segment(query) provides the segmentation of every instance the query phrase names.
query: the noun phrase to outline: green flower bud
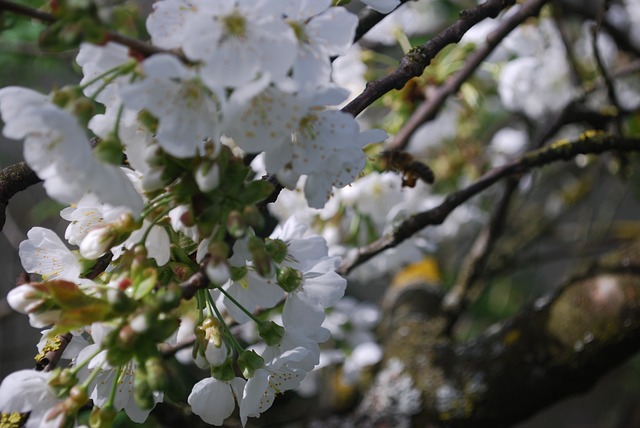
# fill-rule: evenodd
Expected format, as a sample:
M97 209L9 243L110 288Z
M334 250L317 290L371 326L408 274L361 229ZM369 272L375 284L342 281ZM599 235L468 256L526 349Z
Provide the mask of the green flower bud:
M113 426L113 422L118 413L114 407L110 404L106 404L101 408L94 406L89 419L89 426L92 428L110 428Z
M284 328L272 321L259 323L258 330L259 335L263 338L268 346L274 346L279 344L285 332Z
M76 385L71 388L68 399L69 403L69 409L71 413L75 413L78 411L88 402L89 398L88 392L86 387L81 385Z
M248 268L246 266L242 266L238 267L230 266L230 276L231 280L235 281L239 281L243 279L246 276L248 272Z
M146 110L143 110L138 114L138 118L142 125L146 127L151 133L155 134L157 130L158 124L158 119Z
M227 358L224 363L219 366L212 367L212 376L217 379L221 381L228 381L232 380L236 377L231 358Z
M252 377L255 370L259 369L264 367L264 362L263 358L258 355L255 351L249 350L245 350L238 355L237 363L242 372L243 376L248 379L248 378Z
M77 117L80 122L86 126L95 113L95 104L89 99L85 97L81 97L76 100L73 104L73 114ZM120 154L122 160L122 151Z
M264 228L265 221L263 216L255 205L246 205L243 210L243 216L245 220L248 224L256 229L260 229Z
M124 147L118 137L111 132L106 138L99 141L93 152L97 158L104 162L120 166L123 160L123 151Z
M299 271L293 268L289 267L286 267L278 269L277 274L277 283L281 288L287 292L291 292L295 290L299 287L302 282L303 278L303 274Z
M264 277L268 277L271 273L271 264L272 262L270 257L265 250L264 242L259 238L254 236L249 239L248 246L249 251L253 258L253 263L254 267L260 276Z
M288 248L287 244L283 241L279 239L269 239L269 237L266 241L265 246L266 251L273 260L274 262L279 264L283 262L288 253Z

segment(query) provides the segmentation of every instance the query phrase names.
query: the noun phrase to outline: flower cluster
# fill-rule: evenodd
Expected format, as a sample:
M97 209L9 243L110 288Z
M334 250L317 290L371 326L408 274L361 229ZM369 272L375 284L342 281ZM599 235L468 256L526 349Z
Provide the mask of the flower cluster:
M38 359L44 364L46 352L61 350L62 339L69 342L62 356L71 363L50 373L23 371L7 377L0 388L0 412L27 417L27 426L68 426L87 402L92 401L91 426L108 426L121 409L134 421L142 422L162 398L170 379L162 350L176 345L178 336L191 342L192 361L210 374L194 385L187 402L208 423L221 425L237 406L243 424L270 408L276 395L296 387L320 361L320 344L330 337L323 325L326 310L344 296L346 281L336 273L340 260L329 255L325 239L309 234L306 226L293 216L269 235L258 205L275 190L271 182L253 173L247 160L261 154L267 172L283 186L294 189L301 179L309 206L321 208L334 190L352 183L365 166L364 146L386 139L384 131L362 131L354 118L333 108L347 97L347 91L331 82L331 58L346 53L352 42L357 20L353 14L327 0L224 0L213 3L199 0L163 0L156 3L146 23L152 44L169 52L142 57L117 44L82 44L76 60L85 75L79 85L61 88L46 95L21 87L0 88L0 108L6 137L24 140L24 156L53 199L67 206L60 214L69 223L64 236L71 249L53 231L34 227L20 246L20 258L33 280L12 289L7 299L14 309L28 315L32 326L45 329ZM231 326L252 325L258 333L255 342L239 341ZM388 11L399 1L376 1L371 6Z

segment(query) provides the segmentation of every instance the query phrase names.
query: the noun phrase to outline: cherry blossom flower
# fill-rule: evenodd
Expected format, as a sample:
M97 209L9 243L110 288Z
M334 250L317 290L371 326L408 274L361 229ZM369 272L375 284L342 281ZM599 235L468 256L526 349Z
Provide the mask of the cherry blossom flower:
M143 207L141 198L119 167L97 161L93 156L85 133L75 118L69 113L50 103L47 97L29 89L17 87L0 88L0 112L5 123L3 132L6 137L16 139L24 139L24 156L26 161L44 182L44 186L49 196L63 203L74 203L87 193L95 194L102 202L117 206L125 206L135 213L139 213Z
M357 17L342 7L331 7L331 0L289 0L289 4L286 8L287 14L286 20L293 29L298 41L297 55L293 67L293 76L301 86L320 86L328 84L331 71L330 58L346 53L352 42L357 24Z
M219 426L223 424L224 420L232 414L235 408L235 402L241 403L242 401L244 387L246 382L244 379L237 377L228 382L209 377L196 383L193 388L187 400L191 407L193 412L199 416L207 423Z
M48 384L50 373L36 371L34 370L21 370L10 374L5 378L0 385L0 413L30 413L26 423L26 428L37 428L44 425L44 418L46 413L54 406L60 402L53 391Z
M30 229L27 235L29 239L20 243L19 249L19 253L23 267L27 272L40 274L45 279L64 279L72 281L78 280L81 270L81 265L76 254L72 253L64 244L56 234L51 230L39 227L35 227Z
M171 155L181 158L192 157L203 149L205 141L217 141L219 137L218 123L219 109L218 102L222 97L218 94L212 94L199 80L195 71L188 68L172 55L164 54L152 56L141 63L141 67L144 75L143 79L122 87L119 93L127 107L138 109L146 109L159 119L156 138L160 146Z

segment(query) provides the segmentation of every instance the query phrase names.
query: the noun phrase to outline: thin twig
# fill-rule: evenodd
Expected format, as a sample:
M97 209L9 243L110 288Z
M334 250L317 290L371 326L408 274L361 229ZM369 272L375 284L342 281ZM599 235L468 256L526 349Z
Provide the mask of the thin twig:
M523 5L516 13L505 20L487 37L487 42L470 56L464 67L453 75L428 98L411 116L389 145L390 150L401 150L405 149L413 133L423 124L435 118L449 96L457 92L463 84L502 41L506 36L529 17L537 15L542 7L548 0L532 0Z
M597 42L608 5L608 1L605 0L596 20L596 22L591 29L593 54L598 68L603 78L609 100L618 112L622 110L612 77L607 69L603 59ZM622 134L622 124L619 118L616 122L616 126L618 134Z
M412 78L421 75L434 57L447 45L459 42L463 35L474 25L488 17L495 17L504 9L514 4L516 0L489 0L471 9L461 10L459 19L426 43L413 49L402 58L398 67L388 75L380 79L368 82L364 91L341 110L356 116L380 97L394 89L401 89Z
M125 46L142 54L145 56L149 56L160 53L167 53L175 56L185 63L190 62L183 54L173 51L163 49L146 42L120 34L120 33L108 31L106 34L106 41L112 41ZM6 0L0 0L0 11L7 11L35 19L48 24L54 23L58 20L54 15Z
M506 181L504 192L490 221L478 235L468 255L464 261L454 285L448 292L443 300L443 311L447 318L447 334L449 334L459 316L465 309L468 303L467 298L470 290L484 272L496 242L503 232L510 203L519 183L517 178L512 177Z
M363 36L383 19L390 14L396 11L400 6L410 0L400 0L400 4L392 11L387 14L382 13L375 10L369 7L362 9L358 15L358 25L355 32L354 41L355 42L361 39Z
M449 194L441 204L429 210L414 214L399 225L393 233L386 235L357 251L354 256L346 258L338 270L341 274L346 275L353 269L385 250L396 246L427 226L441 224L454 209L503 178L524 173L531 169L543 166L561 160L568 160L579 154L598 154L609 150L630 151L640 150L640 138L632 137L619 137L604 133L587 132L574 141L560 141L547 147L527 153L517 160L489 171L473 183L465 188Z

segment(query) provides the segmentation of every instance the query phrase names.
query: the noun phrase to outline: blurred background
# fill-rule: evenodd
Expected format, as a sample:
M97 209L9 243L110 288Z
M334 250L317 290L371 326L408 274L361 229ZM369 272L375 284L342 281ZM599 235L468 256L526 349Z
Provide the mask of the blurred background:
M559 284L580 263L586 262L626 241L640 238L640 171L638 158L634 155L623 159L607 154L598 164L583 165L578 162L545 171L545 176L535 175L536 185L514 200L502 250L503 258L495 261L485 279L486 283L472 309L457 323L456 334L461 341L472 338L491 324L514 314L523 306ZM18 246L30 228L37 225L56 230L62 237L66 225L57 214L63 207L47 198L41 186L37 185L17 195L10 201L6 222L0 238L0 380L10 372L35 366L33 359L40 333L29 326L27 317L13 312L4 298L22 271L18 254ZM636 356L601 380L590 393L561 402L518 426L522 428L547 427L616 428L640 426L640 356ZM74 53L43 54L35 43L43 25L5 13L0 16L0 86L21 85L44 92L78 82L81 76L73 63ZM455 229L430 255L438 265L443 286L449 287L482 224L486 219L484 211L466 210L461 218L441 226ZM430 26L423 24L427 34L412 36L411 42L415 43L435 33L456 16L458 10L474 3L442 0L429 2ZM377 302L395 273L390 271L378 278L380 295L372 295L370 284L365 288L355 278L348 293L360 299ZM22 143L0 138L0 168L22 161ZM558 203L564 207L551 223L543 226L541 208L553 203L553 197L566 198ZM458 165L471 165L482 146L471 146L458 161ZM541 227L523 246L523 233L529 224ZM489 190L487 198L474 202L474 206L486 208L495 192ZM400 49L383 45L380 50L391 59ZM131 28L140 31L142 24L131 19ZM372 47L381 40L372 38L363 43ZM41 2L22 0L24 4L39 7ZM450 145L443 152L453 153ZM133 11L143 6L131 6ZM518 242L510 242L509 235ZM379 64L380 72L386 69Z

